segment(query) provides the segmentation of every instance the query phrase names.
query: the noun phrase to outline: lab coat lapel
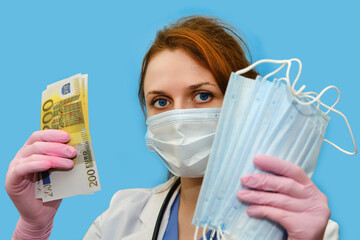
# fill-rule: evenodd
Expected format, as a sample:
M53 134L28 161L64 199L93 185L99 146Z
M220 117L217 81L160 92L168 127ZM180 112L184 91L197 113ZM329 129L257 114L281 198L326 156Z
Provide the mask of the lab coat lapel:
M176 181L172 179L165 183L153 189L153 193L149 200L142 211L140 215L140 220L143 224L143 229L126 237L122 240L151 240L155 226L158 214L166 196L170 189L172 184Z

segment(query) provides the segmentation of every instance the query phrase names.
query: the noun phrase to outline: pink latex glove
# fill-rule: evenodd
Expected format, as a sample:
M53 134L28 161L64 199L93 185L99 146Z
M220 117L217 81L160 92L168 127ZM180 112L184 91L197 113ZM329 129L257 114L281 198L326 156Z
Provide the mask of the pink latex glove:
M269 156L261 155L257 155L254 159L254 164L261 169L277 175L263 174L254 174L243 176L240 181L244 186L249 188L249 190L240 190L237 194L238 199L251 204L247 209L247 215L258 218L267 218L276 222L283 226L286 230L288 234L288 240L317 240L322 239L330 216L327 197L318 189L312 181L300 167L284 160Z
M70 158L75 157L77 153L74 147L64 144L70 140L70 136L66 132L58 130L46 130L33 133L22 148L18 152L13 160L10 164L6 177L5 189L21 215L13 235L13 239L47 239L50 235L55 214L62 200L43 203L41 199L35 199L35 193L36 173L48 170L51 168L64 169L71 169L74 163Z

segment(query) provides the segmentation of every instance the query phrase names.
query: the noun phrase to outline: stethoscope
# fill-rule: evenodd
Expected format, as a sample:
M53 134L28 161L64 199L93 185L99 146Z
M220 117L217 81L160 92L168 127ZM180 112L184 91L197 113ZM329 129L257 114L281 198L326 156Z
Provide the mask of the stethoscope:
M161 223L165 212L172 196L180 184L180 178L178 178L169 191L165 198L158 215L155 226L152 238L152 240L157 240ZM217 231L212 231L210 236L209 240L213 240L215 238L216 232Z

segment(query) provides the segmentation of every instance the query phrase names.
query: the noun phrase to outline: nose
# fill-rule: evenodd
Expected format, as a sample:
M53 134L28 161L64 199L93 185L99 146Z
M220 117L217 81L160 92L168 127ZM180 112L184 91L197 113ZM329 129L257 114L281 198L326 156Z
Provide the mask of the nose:
M188 101L184 98L178 98L174 99L174 101L173 110L182 109L187 109L194 108L191 103L191 102Z

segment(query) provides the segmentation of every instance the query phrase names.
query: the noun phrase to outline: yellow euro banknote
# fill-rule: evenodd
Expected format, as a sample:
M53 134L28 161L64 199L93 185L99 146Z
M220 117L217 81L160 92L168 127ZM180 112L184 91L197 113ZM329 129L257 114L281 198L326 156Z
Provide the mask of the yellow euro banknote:
M47 86L47 89L42 93L41 116L41 130L52 129L57 129L65 131L70 134L71 140L67 144L71 145L77 149L77 156L73 159L74 163L74 168L70 170L60 170L52 169L38 174L38 179L36 185L35 194L36 198L41 198L45 202L72 196L84 194L90 194L101 189L100 183L92 146L89 129L87 86L87 75L78 74L69 78L57 82Z

